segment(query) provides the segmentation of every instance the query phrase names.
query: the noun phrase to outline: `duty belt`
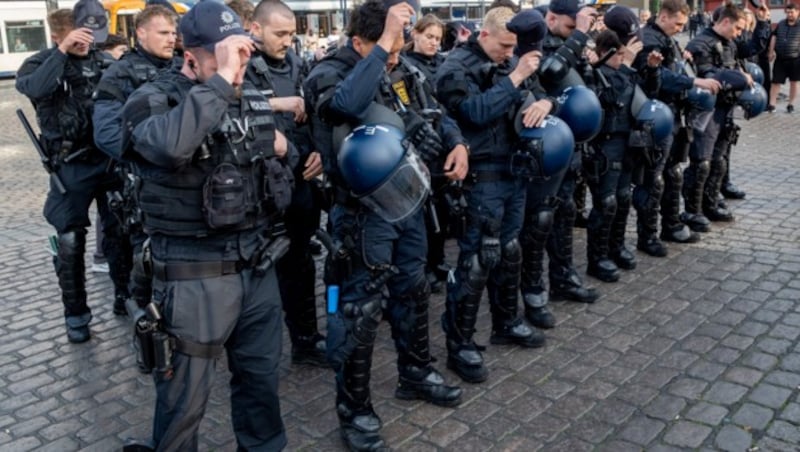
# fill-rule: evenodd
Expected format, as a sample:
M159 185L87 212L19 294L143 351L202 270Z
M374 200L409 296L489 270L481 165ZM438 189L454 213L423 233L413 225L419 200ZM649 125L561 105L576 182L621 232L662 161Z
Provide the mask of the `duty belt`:
M510 181L514 180L514 176L507 170L474 170L468 174L466 181L470 186L479 183L487 183L503 181Z
M249 265L244 261L220 261L168 263L156 260L153 260L152 266L153 270L153 277L161 281L169 281L190 280L216 277L239 273Z

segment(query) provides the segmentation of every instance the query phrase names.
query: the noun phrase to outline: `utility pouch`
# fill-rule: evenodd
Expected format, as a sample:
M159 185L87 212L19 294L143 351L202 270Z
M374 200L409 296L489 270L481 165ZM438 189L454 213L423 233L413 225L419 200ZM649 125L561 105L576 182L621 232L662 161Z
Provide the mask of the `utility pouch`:
M283 211L287 209L291 203L294 184L294 177L291 171L279 161L273 158L263 159L264 171L264 191L266 197L278 211Z
M231 163L222 163L216 167L206 181L203 188L203 210L206 222L210 228L216 229L234 226L245 222L247 210L244 179L238 168Z

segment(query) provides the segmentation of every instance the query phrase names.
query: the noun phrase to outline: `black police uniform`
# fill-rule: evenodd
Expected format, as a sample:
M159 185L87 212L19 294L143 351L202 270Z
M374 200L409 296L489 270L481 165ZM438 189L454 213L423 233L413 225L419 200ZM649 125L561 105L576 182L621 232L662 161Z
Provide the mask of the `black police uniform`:
M636 71L626 66L614 69L606 64L597 69L608 84L599 91L599 98L605 114L601 131L591 143L589 152L584 154L583 166L592 195L592 207L587 224L587 274L607 282L615 282L620 278L619 268L630 269L632 260L623 256L631 253L625 249L624 236L631 203L631 189L635 152L648 152L650 149L633 149L629 144L630 132L638 128L632 111L638 83L648 95L653 98L658 91L660 76L657 68L648 68L645 79L640 79Z
M460 226L463 221L463 212L459 211L454 212L453 218L450 217L452 207L457 207L456 203L463 198L460 187L460 183L451 183L442 173L441 168L431 168L432 201L426 208L434 210L426 216L426 228L428 245L426 267L426 273L433 293L440 293L450 268L445 261L444 247L446 238L450 235L458 234ZM405 66L412 65L420 72L421 77L417 76L409 79L410 82L423 85L425 90L435 91L434 83L437 70L444 61L444 56L438 53L431 57L418 52L410 51L405 54ZM424 105L419 109L426 109Z
M686 210L681 219L697 232L706 232L710 230L710 221L730 221L734 218L731 213L717 204L723 177L726 171L727 161L726 154L730 151L729 143L736 134L736 129L732 116L737 94L741 90L747 86L733 86L718 93L716 108L712 117L704 131L693 130L694 139L690 148L690 163L684 172L683 196ZM687 49L692 55L699 76L705 77L724 76L723 70L740 69L737 58L745 58L756 54L764 49L769 35L769 23L765 21L757 21L752 40L747 42L730 41L717 34L712 27L707 28L687 45Z
M278 262L277 271L286 323L292 343L292 362L328 366L325 357L325 338L317 332L316 289L316 269L309 244L320 223L320 207L312 194L312 183L303 179L304 164L313 150L309 127L305 124L295 123L293 112L276 112L275 116L280 128L298 149L299 159L294 171L295 187L291 206L285 212L284 219L291 244L287 254ZM277 60L260 51L256 51L251 58L245 77L258 88L267 99L278 97L304 96L302 84L307 72L306 63L292 51L288 51L284 59Z
M329 214L332 235L342 252L329 251L330 262L325 277L327 283L339 285L341 293L334 321L328 321L328 357L336 372L337 390L336 406L344 440L353 450L373 450L385 445L379 434L381 421L372 408L369 385L373 346L383 310L388 317L398 354L398 385L395 396L405 399L422 399L442 406L454 406L460 403L461 389L445 385L442 376L432 367L428 334L428 302L430 290L424 270L424 250L427 246L422 209L397 222L389 223L354 198L336 163L339 142L351 127L376 120L364 115L375 103L403 115L403 123L420 115L404 104L386 73L387 52L378 45L363 59L349 42L313 67L304 85L315 148L321 152L326 173L334 187L334 204ZM407 135L423 153L426 145L413 130ZM381 291L386 286L389 296L383 309Z
M467 382L482 382L489 376L479 349L473 339L478 310L484 289L488 290L492 316L492 333L490 341L495 344L515 343L527 347L538 347L544 345L544 335L526 325L517 314L522 253L518 238L523 222L527 180L512 173L511 163L512 147L517 138L513 118L524 98L522 90L514 87L509 76L517 60L497 64L482 50L476 35L472 35L466 44L452 50L437 73L436 90L438 98L457 122L471 146L470 171L464 185L468 207L466 230L459 239L458 267L448 285L446 308L442 322L447 338L448 366Z
M686 74L680 65L689 63L683 62L682 51L677 41L666 35L655 22L655 18L651 18L642 30L643 49L639 52L633 66L642 73L647 70L647 57L653 51L659 52L663 58L661 65L661 88L657 97L672 109L675 119L672 135L662 143L655 143L659 148L661 157L642 169L641 183L636 184L633 195L633 204L637 212L638 248L652 255L666 255L666 249L658 240L658 216L660 207L661 219L661 239L672 242L685 243L698 241L700 237L680 221L681 190L683 182L681 163L687 159L688 149L692 134L691 124L686 115L686 94L693 86L693 78Z
M66 193L62 194L51 184L44 208L44 214L48 222L55 227L58 235L58 252L54 262L62 293L69 341L82 342L90 339L88 324L91 318L91 311L86 302L84 251L86 243L86 229L90 224L88 213L90 204L95 200L105 235L102 245L104 254L108 258L110 275L115 287L115 306L122 307L128 295L127 286L130 271L127 241L120 236L119 223L109 210L105 193L120 189L120 181L110 170L112 164L109 158L97 149L92 138L92 94L101 76L104 59L99 51L90 50L88 56L82 58L62 53L56 46L28 57L17 72L16 88L31 99L37 114L43 147L57 167L57 173L66 188Z
M153 301L164 314L164 329L175 341L170 369L154 373L157 395L153 440L158 450L197 450L197 431L212 387L215 362L226 349L231 377L232 422L239 447L278 451L286 442L278 401L278 369L281 347L280 298L273 263L278 256L271 233L282 208L289 204L291 169L274 155L275 121L267 100L254 86L244 83L241 99L236 99L233 87L217 74L204 83L193 81L175 68L131 94L122 114L132 149L122 157L134 160L141 183L137 194L145 231L150 237L153 273Z
M117 168L123 179L123 189L116 200L117 208L114 213L120 219L123 235L129 240L132 250L132 268L129 285L131 296L141 308L149 303L152 290L151 285L151 275L147 274L144 264L143 247L147 237L141 226L134 194L137 180L129 163L122 161L122 109L128 97L140 86L154 79L159 71L168 69L172 63L172 59L163 59L148 53L138 43L131 51L124 54L120 59L109 66L98 83L94 96L95 102L93 117L95 142L98 148L117 161Z
M557 298L590 303L596 301L599 295L595 289L586 287L576 270L573 261L573 227L578 213L574 198L575 187L580 177L581 156L579 151L573 155L571 169L565 174L556 196L557 201L554 213L551 232L547 237L546 249L549 257L549 267L550 295ZM548 58L556 58L562 62L562 67L574 69L581 73L585 71L587 63L581 58L588 39L588 35L576 29L566 40L554 35L548 30L543 46L544 61L539 72L542 83L549 94L558 95L563 87L558 85L566 74L560 72L552 73L545 68L554 67L544 64Z

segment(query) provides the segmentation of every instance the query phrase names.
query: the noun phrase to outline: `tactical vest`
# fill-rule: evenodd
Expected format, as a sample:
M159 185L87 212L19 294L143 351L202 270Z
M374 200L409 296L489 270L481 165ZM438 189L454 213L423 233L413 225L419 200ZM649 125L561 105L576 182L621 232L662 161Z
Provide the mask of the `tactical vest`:
M62 77L59 81L58 87L52 95L36 101L34 105L43 135L45 147L49 153L65 157L71 153L88 148L94 150L92 121L93 103L92 94L101 77L104 64L100 52L92 50L86 58L68 57ZM52 51L58 51L55 47Z
M437 71L445 59L441 54L437 53L432 58L420 53L410 51L404 55L411 64L421 71L429 82L433 86Z
M776 38L775 45L775 51L778 59L792 59L800 57L800 21L796 22L794 26L789 26L787 20L783 20L778 23L775 33Z
M478 164L482 161L487 162L506 163L512 152L512 143L516 142L517 137L513 125L513 116L517 111L510 111L508 116L499 117L489 125L482 127L470 126L460 122L461 130L465 138L470 144L470 161ZM466 44L452 50L446 60L459 61L468 79L480 87L481 92L488 90L511 72L514 63L509 62L499 65L489 60L473 36ZM458 80L450 74L440 73L438 85L439 90L438 95L441 102L451 112L451 116L457 118L461 116L457 111L458 106L453 101L452 97L467 95L468 89L467 80Z
M633 123L631 110L630 110L635 90L634 82L626 75L605 65L599 68L608 81L611 86L600 93L600 99L605 113L600 135L616 135L629 133L632 128Z
M159 233L174 236L203 237L219 233L239 231L267 225L270 216L281 209L275 205L276 196L285 196L286 186L275 186L275 178L291 178L291 174L274 156L275 123L269 103L256 88L246 82L240 101L230 104L219 127L207 136L190 164L174 172L143 174L137 198L143 214L143 224L148 234ZM176 105L184 99L191 85L180 84L174 79L163 83L155 82L168 95L171 105ZM291 180L283 180L287 184L291 184ZM288 187L290 198L292 187Z
M247 79L256 86L266 98L298 96L303 97L302 80L301 73L302 63L294 53L288 51L284 64L280 67L270 66L263 55L259 53L251 59L247 69ZM274 112L279 124L279 129L292 132L296 127L293 112Z
M642 39L645 48L655 47L655 50L661 53L663 58L661 66L676 74L685 74L685 70L680 63L688 64L688 62L684 62L681 49L676 41L672 38L668 36L652 22L649 22L642 30L643 35ZM659 90L658 98L667 104L673 106L681 102L685 99L685 94L677 94L669 93L664 90Z

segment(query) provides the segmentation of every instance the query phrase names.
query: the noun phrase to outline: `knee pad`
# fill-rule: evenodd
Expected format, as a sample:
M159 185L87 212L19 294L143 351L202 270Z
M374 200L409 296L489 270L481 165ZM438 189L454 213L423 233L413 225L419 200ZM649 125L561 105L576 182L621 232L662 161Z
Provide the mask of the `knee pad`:
M421 302L427 303L431 292L430 285L427 278L423 271L414 283L408 290L408 298L413 301L418 303Z
M665 179L670 181L674 184L681 184L683 180L683 172L680 165L671 165L666 168L665 174Z
M604 217L613 216L617 210L618 202L617 198L615 194L612 194L605 197L600 200L600 205L598 206Z
M86 231L82 229L73 229L58 235L59 255L72 255L78 252L82 253L85 251L86 237Z
M702 175L706 176L709 174L711 165L709 160L700 160L696 165L698 175Z

